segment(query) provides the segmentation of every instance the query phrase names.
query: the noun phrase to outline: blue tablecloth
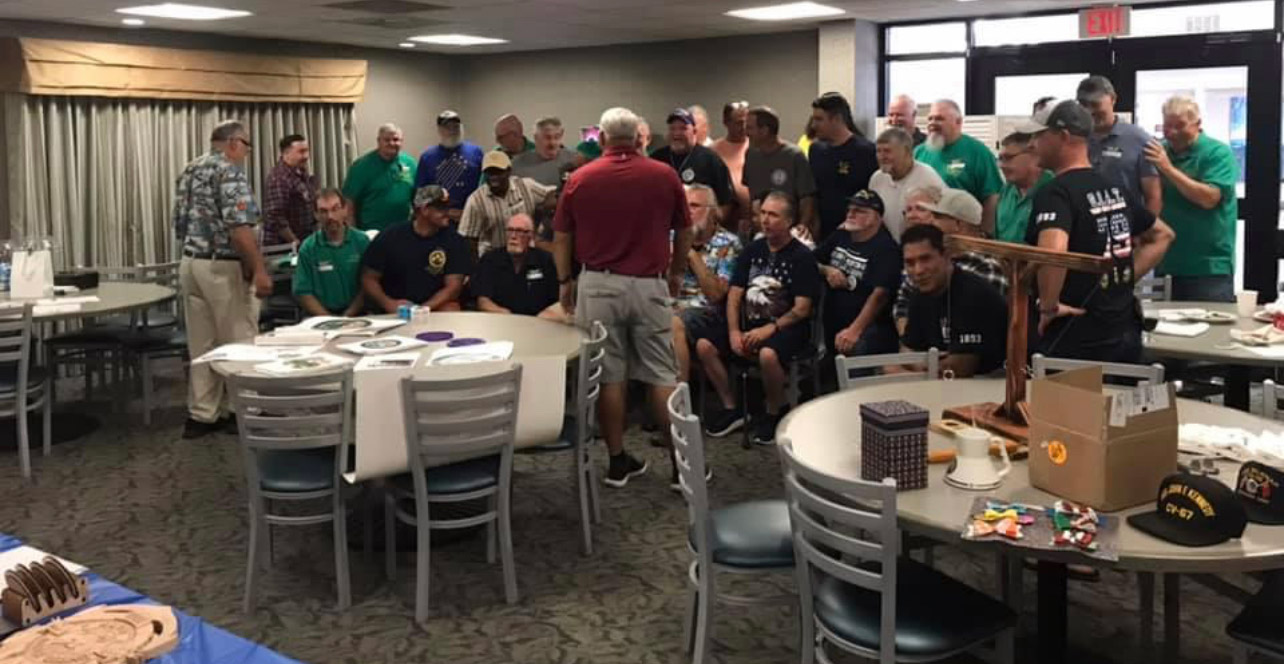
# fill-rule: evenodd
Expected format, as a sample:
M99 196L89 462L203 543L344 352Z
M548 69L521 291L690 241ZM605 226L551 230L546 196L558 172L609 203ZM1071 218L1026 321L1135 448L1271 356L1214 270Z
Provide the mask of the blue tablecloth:
M180 642L177 648L165 656L151 660L148 664L299 664L295 661L271 650L208 624L199 618L174 610L179 623ZM154 600L103 578L91 572L86 572L85 576L89 582L91 599L87 606L130 604L157 604ZM23 545L19 539L0 533L0 551L5 551Z

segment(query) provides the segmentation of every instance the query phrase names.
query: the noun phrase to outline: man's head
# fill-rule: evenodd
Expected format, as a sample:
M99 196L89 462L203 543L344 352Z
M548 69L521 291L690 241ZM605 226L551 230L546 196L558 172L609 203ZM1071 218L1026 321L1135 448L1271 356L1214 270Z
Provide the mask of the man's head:
M511 160L507 154L501 150L493 150L485 154L482 163L483 176L492 194L502 197L507 195L510 184L511 168Z
M692 221L697 233L703 233L710 229L715 229L720 221L718 217L719 213L715 191L706 184L691 184L685 186L686 198Z
M279 141L280 157L285 164L293 168L301 168L307 164L310 154L309 144L304 136L300 134L291 134L284 137Z
M696 119L688 109L682 108L676 108L666 118L668 129L667 136L669 148L676 154L682 154L690 151L692 146L696 144Z
M509 218L506 224L506 248L509 254L515 256L523 256L529 251L534 235L534 221L530 216L524 213L518 213Z
M894 97L888 105L886 113L887 123L890 127L896 127L912 134L915 129L917 108L913 99L907 95L902 94Z
M740 142L744 140L746 128L746 118L749 108L748 101L732 101L723 106L722 121L726 129L726 139L733 142Z
M933 295L947 288L951 270L950 260L945 250L944 235L940 229L930 225L919 225L906 228L901 237L901 243L905 271L917 289L924 294Z
M1064 167L1087 159L1087 141L1092 132L1093 120L1088 111L1075 101L1067 100L1051 103L1027 122L1017 126L1016 131L1033 135L1034 148L1041 168L1059 172Z
M449 193L439 185L428 185L417 189L413 201L414 218L416 222L421 222L434 231L449 227L450 220L449 213Z
M1034 153L1033 137L1029 134L1014 132L1005 137L1001 143L1001 147L998 157L998 163L1005 180L1016 185L1021 188L1027 188L1033 185L1043 172L1039 165L1039 157Z
M320 191L315 201L315 216L321 227L328 234L333 235L343 230L348 222L348 215L344 197L338 189L328 188Z
M242 123L236 120L227 120L218 124L211 133L211 143L220 146L223 153L233 163L242 164L248 155L252 145L248 132Z
M942 99L933 103L930 109L928 117L928 138L927 143L932 149L940 150L957 141L962 134L962 127L963 115L957 103L948 99Z
M780 126L780 120L778 114L768 106L758 106L747 110L745 125L745 134L753 148L764 149L777 143Z
M497 119L494 126L495 140L502 150L510 155L515 155L525 151L525 143L524 128L520 119L512 113L504 115Z
M812 122L818 139L834 143L840 143L850 130L849 119L851 115L850 105L842 94L835 92L826 92L812 102Z
M382 159L386 160L390 160L396 157L400 153L404 138L403 132L399 126L391 123L385 123L378 128L377 135L377 152Z
M447 148L455 148L462 144L464 137L464 129L461 118L458 113L452 110L445 110L437 116L436 123L440 146Z
M895 178L904 178L913 167L914 162L913 151L913 137L904 129L894 126L884 130L876 139L876 156L880 170Z
M639 116L638 120L637 139L636 141L639 153L644 156L648 154L649 147L652 141L652 132L649 124L645 118Z
M1179 95L1168 99L1162 106L1163 118L1163 135L1175 152L1183 152L1189 149L1199 136L1202 123L1200 107L1191 97Z
M536 151L540 157L546 160L553 159L563 147L564 129L561 119L551 116L537 119L534 140L536 147Z
M941 229L945 235L979 235L982 221L982 206L969 192L959 189L946 189L937 203L925 206L933 215L933 225Z
M759 216L763 232L769 243L778 244L787 241L796 216L795 205L791 196L785 192L777 191L770 191L765 196L761 204Z
M884 204L879 194L869 189L864 189L857 192L848 199L847 215L840 227L851 232L858 237L865 237L872 236L881 225L884 212Z
M696 104L687 108L694 120L694 130L695 134L694 139L695 144L703 144L708 137L710 128L709 123L709 116L707 110L702 106Z
M1115 122L1115 115L1114 108L1117 101L1117 95L1114 87L1110 80L1104 76L1094 75L1086 78L1079 84L1076 93L1076 101L1089 112L1092 118L1095 132L1102 134L1108 132Z
M942 189L931 185L912 189L906 192L904 203L905 207L903 213L906 227L919 224L932 225L934 217L930 208L940 201L942 194Z
M621 107L615 107L605 110L599 121L601 135L601 144L605 147L625 147L636 149L638 140L638 132L639 118L631 110Z

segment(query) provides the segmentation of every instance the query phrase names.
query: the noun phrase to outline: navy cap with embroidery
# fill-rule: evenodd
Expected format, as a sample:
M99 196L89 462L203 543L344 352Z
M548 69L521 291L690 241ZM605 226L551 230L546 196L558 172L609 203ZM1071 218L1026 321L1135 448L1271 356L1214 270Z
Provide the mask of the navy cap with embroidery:
M1158 538L1181 545L1195 547L1215 545L1241 536L1247 524L1247 517L1244 507L1231 489L1217 479L1186 473L1176 473L1165 478L1160 486L1155 511L1128 516L1127 520L1130 525Z
M1284 474L1281 470L1256 462L1250 461L1242 465L1238 474L1235 492L1244 508L1250 522L1268 525L1284 525Z
M696 124L693 114L688 110L684 108L675 108L666 118L666 123L671 123L675 121L681 121L688 125L693 126Z
M876 211L880 216L884 214L885 209L883 200L877 192L869 189L862 189L848 198L848 208L857 207L869 209Z
M460 115L456 112L452 110L444 110L436 117L436 125L441 126L453 122L458 123L462 122Z

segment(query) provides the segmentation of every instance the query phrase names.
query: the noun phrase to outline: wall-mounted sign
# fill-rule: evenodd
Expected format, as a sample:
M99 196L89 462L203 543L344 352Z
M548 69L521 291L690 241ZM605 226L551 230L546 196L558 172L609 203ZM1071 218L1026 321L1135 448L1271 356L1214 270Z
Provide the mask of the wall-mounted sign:
M1130 19L1130 6L1104 6L1081 9L1079 13L1079 39L1094 39L1125 36L1129 35Z

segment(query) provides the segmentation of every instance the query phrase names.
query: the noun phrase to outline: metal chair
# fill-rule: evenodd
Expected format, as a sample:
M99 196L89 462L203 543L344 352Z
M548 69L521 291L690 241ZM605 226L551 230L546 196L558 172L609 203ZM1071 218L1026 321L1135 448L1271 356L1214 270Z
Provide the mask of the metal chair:
M1146 302L1172 301L1173 280L1171 275L1158 276L1152 275L1144 276L1136 281L1134 287L1134 292L1137 299Z
M668 399L668 406L675 459L681 490L687 502L689 519L688 542L694 557L689 567L688 578L691 589L684 635L685 649L693 654L692 664L703 664L710 647L711 617L713 601L742 606L788 604L795 600L791 595L749 597L719 593L716 588L715 577L717 572L757 575L794 569L794 558L787 508L783 500L751 501L710 510L706 482L704 448L701 422L692 413L688 383L681 383Z
M142 396L143 420L145 426L151 426L154 404L154 362L168 358L189 359L182 296L176 298L160 314L172 316L178 324L170 326L149 325L147 316L156 316L145 312L140 328L120 337L126 364L131 367L137 365L140 392ZM141 280L178 289L177 262L160 266L140 266Z
M46 369L31 366L32 304L28 303L18 313L0 316L0 417L15 417L17 424L17 440L20 470L24 478L31 478L30 446L27 414L39 410L42 414L43 456L49 456L51 448L51 373Z
M585 556L593 553L592 524L601 522L599 491L595 467L591 462L590 451L596 428L596 406L599 394L605 353L604 346L609 331L600 322L595 320L590 327L590 336L581 342L576 378L574 411L565 416L562 430L557 441L520 450L521 454L544 454L574 451L575 462L573 467L582 528L582 550Z
M273 292L261 302L259 323L261 329L271 329L281 325L294 324L301 320L302 310L292 293L292 282L295 269L287 260L294 256L296 251L293 243L263 246L260 252L273 284Z
M840 355L835 357L836 372L839 391L844 391L855 387L922 379L933 380L939 377L940 351L933 347L923 352L907 352L869 355L848 357ZM853 375L853 373L864 373L870 370L902 365L923 365L926 371L868 375Z
M1284 661L1284 639L1279 628L1279 619L1284 613L1284 573L1273 571L1268 574L1261 588L1247 603L1243 610L1227 625L1226 633L1232 640L1232 660L1234 664L1249 664L1250 654L1260 654Z
M488 525L487 562L494 562L495 537L497 533L502 561L506 602L517 603L518 595L511 537L510 510L511 472L522 368L511 362L493 373L469 378L403 379L401 385L410 473L392 479L385 495L386 570L390 580L396 575L396 521L417 527L417 544L415 621L424 624L428 619L430 530L435 529L454 529ZM433 519L429 510L434 503L457 503L487 499L489 509L481 514L445 519ZM413 514L399 508L398 500L414 500Z
M1263 383L1263 417L1270 419L1279 419L1279 401L1280 397L1284 396L1284 390L1271 379L1266 379Z
M814 470L798 461L788 440L779 441L795 550L801 614L803 664L831 662L826 645L882 663L938 661L994 641L997 662L1013 663L1017 615L1004 604L935 570L898 555L897 497L895 480L889 478L880 483L835 478Z
M353 392L351 370L335 373L297 377L264 377L228 376L228 387L239 425L239 436L244 453L250 516L250 527L244 610L252 612L255 601L255 576L270 547L271 526L302 526L329 523L333 525L338 605L343 610L351 604L343 472L352 435ZM296 509L283 514L271 511L272 501L289 502L331 499L329 511L300 515Z
M1162 364L1138 365L1134 364L1103 362L1050 357L1037 353L1032 356L1032 367L1034 378L1044 378L1049 371L1056 372L1091 367L1101 367L1104 377L1110 377L1137 380L1153 385L1163 384L1165 371Z

